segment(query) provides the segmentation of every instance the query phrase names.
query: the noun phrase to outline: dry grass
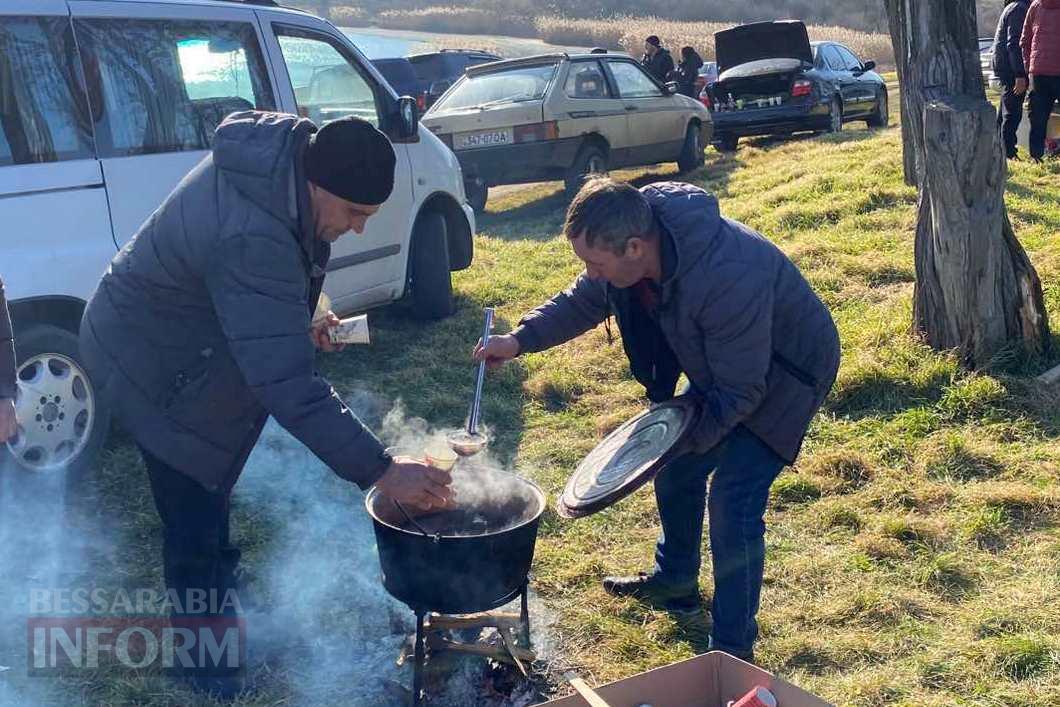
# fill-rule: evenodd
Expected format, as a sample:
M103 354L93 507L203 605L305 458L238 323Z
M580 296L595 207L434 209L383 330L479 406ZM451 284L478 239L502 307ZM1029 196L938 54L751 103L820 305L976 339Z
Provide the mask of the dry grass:
M559 45L600 46L623 50L635 55L642 53L644 37L657 34L666 46L675 51L686 44L695 47L706 60L714 59L713 33L733 25L730 23L677 21L654 17L638 17L622 16L594 19L569 18L557 15L544 15L522 18L478 8L451 6L433 6L412 10L385 10L371 18L371 22L387 28L468 34L493 34L539 38L546 42ZM834 40L844 43L863 59L873 59L882 67L893 67L893 54L889 35L872 34L835 26L809 25L810 40ZM366 18L360 8L353 8L347 19L352 23L362 25ZM346 8L332 9L332 18L341 24L347 17Z
M556 16L547 16L534 19L541 39L548 42L560 44L591 44L619 48L636 55L642 52L644 38L654 33L673 51L687 45L695 47L706 61L715 59L713 40L714 33L732 26L733 23L677 21L654 17L617 17L601 19L574 19ZM834 26L809 25L810 40L834 40L845 44L861 57L874 60L882 66L893 66L893 54L889 35L872 34Z

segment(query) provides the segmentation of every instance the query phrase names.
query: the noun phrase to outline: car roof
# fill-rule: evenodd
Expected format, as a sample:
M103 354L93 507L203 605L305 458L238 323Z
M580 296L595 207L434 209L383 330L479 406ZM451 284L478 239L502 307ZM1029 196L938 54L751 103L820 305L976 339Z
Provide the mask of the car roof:
M124 2L199 6L210 7L229 7L243 5L249 9L260 8L292 13L303 16L312 14L300 8L282 5L272 0L119 0Z
M467 75L472 76L525 66L537 66L560 63L564 61L585 60L598 60L603 56L631 62L635 61L630 55L619 53L610 53L606 55L587 53L550 53L505 60L482 64L467 69Z
M466 54L472 56L491 57L501 58L495 53L482 49L442 49L437 51L417 53L407 56L411 60L424 59L430 57L452 54Z

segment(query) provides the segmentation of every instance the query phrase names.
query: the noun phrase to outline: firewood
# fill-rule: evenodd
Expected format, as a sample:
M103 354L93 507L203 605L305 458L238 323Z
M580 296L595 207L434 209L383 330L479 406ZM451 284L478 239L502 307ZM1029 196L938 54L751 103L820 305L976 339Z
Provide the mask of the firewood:
M499 613L493 614L482 613L463 616L431 615L428 619L427 630L453 630L490 627L499 628L506 626L515 626L520 624L520 615L513 613Z

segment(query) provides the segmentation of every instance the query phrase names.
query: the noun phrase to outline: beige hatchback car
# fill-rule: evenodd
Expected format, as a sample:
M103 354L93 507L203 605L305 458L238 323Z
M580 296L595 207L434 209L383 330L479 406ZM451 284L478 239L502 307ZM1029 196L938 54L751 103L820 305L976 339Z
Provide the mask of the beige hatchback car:
M619 54L551 54L473 66L424 115L421 122L453 150L461 164L469 203L479 212L485 207L490 186L564 179L568 195L574 195L586 175L616 168L676 161L683 172L704 164L704 146L709 144L713 133L710 112L698 101L675 93L676 84L659 84L630 56Z

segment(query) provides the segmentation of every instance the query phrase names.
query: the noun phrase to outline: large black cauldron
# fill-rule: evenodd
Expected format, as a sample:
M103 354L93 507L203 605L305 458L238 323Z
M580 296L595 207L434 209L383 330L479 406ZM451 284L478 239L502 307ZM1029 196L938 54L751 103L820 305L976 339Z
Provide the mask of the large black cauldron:
M447 511L414 515L415 519L427 535L406 520L391 500L373 489L366 498L366 507L373 520L385 589L417 613L465 614L495 609L518 597L526 585L533 556L539 522L546 505L544 494L536 485L515 475L480 466L471 466L465 461L454 473L455 508Z

